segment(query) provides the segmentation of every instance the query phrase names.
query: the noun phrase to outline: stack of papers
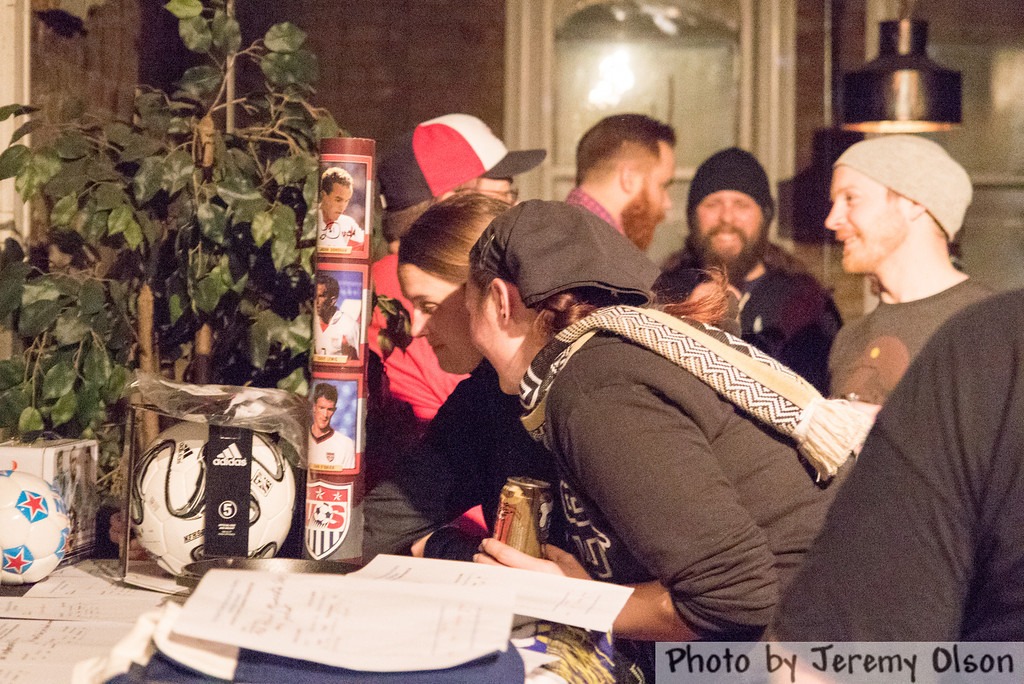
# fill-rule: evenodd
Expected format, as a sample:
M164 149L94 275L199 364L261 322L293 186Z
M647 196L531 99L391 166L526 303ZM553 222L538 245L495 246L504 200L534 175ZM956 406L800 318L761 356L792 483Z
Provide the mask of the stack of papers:
M359 572L348 575L284 574L235 570L212 570L204 576L173 624L172 632L181 636L350 669L379 672L412 671L453 667L507 648L514 616L542 619L607 632L632 590L609 584L481 564L380 555Z
M75 662L109 650L129 633L140 615L157 608L166 597L123 586L119 580L118 562L89 560L73 565L61 565L49 577L33 585L22 597L0 597L0 683L11 684L71 681Z

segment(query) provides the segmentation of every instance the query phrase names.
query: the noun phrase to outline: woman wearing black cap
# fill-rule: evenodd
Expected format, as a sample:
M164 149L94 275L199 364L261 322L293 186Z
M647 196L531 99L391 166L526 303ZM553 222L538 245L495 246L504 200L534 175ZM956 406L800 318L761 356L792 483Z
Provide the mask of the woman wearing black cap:
M519 205L492 222L472 250L467 297L473 341L497 370L503 391L518 394L528 411L524 421L552 452L559 468L560 490L575 558L552 550L551 562L526 558L494 540L485 540L482 550L502 563L636 586L634 594L614 625L616 637L648 641L756 639L767 625L778 598L819 528L836 487L826 487L800 455L808 456L818 472L831 476L865 433L869 421L838 411L798 377L717 330L693 322L683 325L706 344L673 360L651 350L665 325L649 318L665 315L632 309L606 311L594 337L580 336L597 308L612 305L646 306L657 271L626 239L586 212L559 203L534 201ZM836 432L840 443L823 446L831 432L810 427L809 407L851 433ZM630 656L653 673L653 648L626 643ZM703 370L684 370L679 363L709 363Z

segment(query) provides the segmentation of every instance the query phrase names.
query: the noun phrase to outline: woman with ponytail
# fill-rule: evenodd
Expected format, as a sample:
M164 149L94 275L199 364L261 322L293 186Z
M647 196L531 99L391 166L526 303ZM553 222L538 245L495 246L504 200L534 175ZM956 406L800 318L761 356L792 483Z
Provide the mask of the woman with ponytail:
M518 398L501 393L496 372L471 343L463 290L469 271L469 250L492 219L509 209L508 204L477 194L461 194L433 206L420 216L403 237L399 253L398 275L404 295L412 304L410 334L427 338L443 371L471 375L455 388L428 426L425 435L388 477L368 492L365 511L364 560L381 553L404 553L453 560L472 560L482 538L493 530L501 489L509 476L525 476L553 483L557 478L554 463L542 445L532 440L519 421L520 411ZM563 517L557 502L552 521L552 539L562 539ZM480 505L487 531L473 525L472 519L459 516Z

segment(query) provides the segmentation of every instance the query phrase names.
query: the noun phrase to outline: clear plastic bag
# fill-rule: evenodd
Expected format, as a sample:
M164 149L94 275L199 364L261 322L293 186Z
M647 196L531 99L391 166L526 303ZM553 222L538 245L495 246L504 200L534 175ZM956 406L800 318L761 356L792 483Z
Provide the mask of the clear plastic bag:
M306 469L307 436L309 432L310 410L306 398L284 390L224 385L199 385L174 382L152 373L138 372L131 388L138 392L141 404L171 417L184 421L222 426L241 427L264 433L276 433L290 446L298 461L295 465Z

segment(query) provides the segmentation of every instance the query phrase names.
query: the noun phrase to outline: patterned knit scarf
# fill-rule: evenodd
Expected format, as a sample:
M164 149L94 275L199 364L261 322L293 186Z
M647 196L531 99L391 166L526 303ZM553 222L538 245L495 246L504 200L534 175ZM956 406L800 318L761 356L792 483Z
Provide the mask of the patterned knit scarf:
M810 384L794 372L754 347L725 332L690 319L681 319L661 311L620 305L600 309L563 330L536 356L522 382L520 397L526 412L521 421L536 440L543 441L545 398L556 376L578 349L598 331L608 331L660 355L690 372L721 396L762 423L795 440L799 452L815 469L821 478L830 479L851 455L856 456L873 422L872 418L843 400L827 400Z

